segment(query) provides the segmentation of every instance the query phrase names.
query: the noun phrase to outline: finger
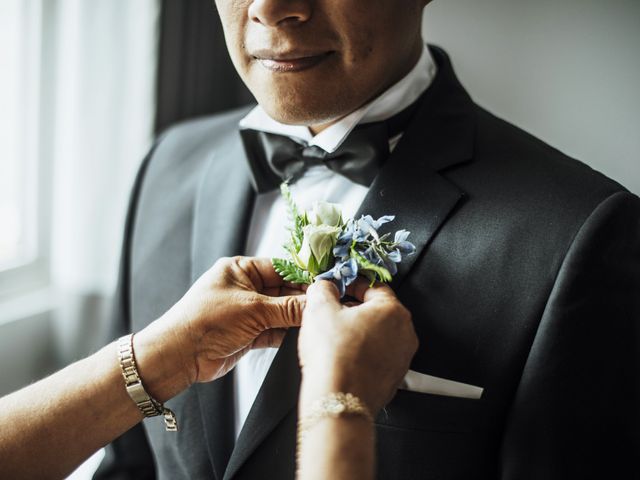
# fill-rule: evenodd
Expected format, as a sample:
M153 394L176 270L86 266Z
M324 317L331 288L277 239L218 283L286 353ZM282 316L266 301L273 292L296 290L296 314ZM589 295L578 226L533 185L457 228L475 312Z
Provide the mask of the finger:
M272 348L279 348L283 340L286 333L286 329L273 328L264 331L255 339L252 345L251 349Z
M249 274L256 287L261 293L268 288L281 287L286 284L291 285L289 282L285 282L283 278L276 272L272 264L271 259L267 258L247 257L240 257L238 261L242 269Z
M327 307L337 309L341 308L340 301L340 293L334 283L326 280L321 280L315 282L308 287L306 294L307 299L306 308L310 309L327 308Z
M264 296L260 296L261 317L263 321L263 325L264 329L284 328L300 326L303 312L306 302L306 295L297 295L276 297Z
M288 288L300 290L304 292L306 292L306 290L308 286L307 284L303 284L290 282L284 282L283 284L283 288Z
M302 295L306 292L306 288L302 290L301 285L293 284L293 286L284 285L281 287L272 287L265 289L261 292L264 295L276 297L279 296L298 295Z
M363 301L364 294L369 287L370 289L370 282L366 279L362 277L358 277L355 281L346 288L346 294L351 297L361 302Z
M285 286L281 288L279 293L278 296L300 295L304 295L306 293L306 289L296 288L300 286L298 285L298 286L293 288Z
M374 300L394 300L398 298L389 286L379 282L376 282L372 287L366 279L359 277L347 288L347 293L359 301L365 303Z
M212 381L225 375L234 368L237 363L250 349L250 347L246 347L236 352L229 356L222 359L222 363L217 371L213 376L205 381Z
M355 307L361 305L363 305L359 302L354 300L353 301L349 301L343 302L343 305L347 307Z

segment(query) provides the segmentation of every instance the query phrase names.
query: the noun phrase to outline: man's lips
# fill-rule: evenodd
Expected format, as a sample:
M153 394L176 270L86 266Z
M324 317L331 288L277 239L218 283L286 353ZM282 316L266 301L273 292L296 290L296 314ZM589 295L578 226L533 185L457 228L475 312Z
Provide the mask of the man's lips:
M267 52L259 52L253 55L256 60L265 68L274 72L297 72L311 68L321 63L331 56L334 52L331 51L313 54L301 53L274 54Z

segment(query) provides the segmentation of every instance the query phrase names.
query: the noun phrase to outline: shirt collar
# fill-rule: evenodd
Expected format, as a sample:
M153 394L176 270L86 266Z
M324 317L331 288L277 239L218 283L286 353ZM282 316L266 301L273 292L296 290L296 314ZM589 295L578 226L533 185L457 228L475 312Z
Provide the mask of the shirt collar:
M339 147L355 126L361 123L369 123L384 120L400 112L417 100L424 91L428 88L436 74L436 65L427 47L424 46L420 59L409 73L399 81L369 103L351 113L318 134L314 136L306 126L283 124L273 119L258 105L245 117L239 123L240 129L252 129L287 136L311 146L316 145L331 154Z

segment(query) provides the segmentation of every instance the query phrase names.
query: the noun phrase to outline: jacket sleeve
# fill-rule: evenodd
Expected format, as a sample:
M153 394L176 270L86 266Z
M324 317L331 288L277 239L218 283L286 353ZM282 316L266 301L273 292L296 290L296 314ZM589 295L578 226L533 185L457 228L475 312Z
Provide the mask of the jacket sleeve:
M107 446L105 457L94 476L95 480L137 480L154 479L156 475L153 457L142 424L140 423ZM117 289L115 293L107 340L109 342L131 331L130 286L130 264L131 246L133 242L135 220L138 200L146 169L155 149L155 145L143 162L135 180L129 204L126 220Z
M592 213L577 234L563 262L534 339L507 421L500 454L501 478L510 480L586 478L640 478L638 467L639 446L640 372L640 198L627 192L618 192L605 199Z

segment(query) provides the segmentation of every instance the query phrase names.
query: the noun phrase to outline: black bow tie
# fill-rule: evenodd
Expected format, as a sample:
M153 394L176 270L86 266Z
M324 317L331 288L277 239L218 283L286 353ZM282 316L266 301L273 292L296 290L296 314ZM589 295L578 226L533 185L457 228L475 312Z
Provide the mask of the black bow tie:
M241 134L252 173L254 186L259 194L278 188L283 181L295 182L312 166L323 165L356 183L369 187L373 181L380 167L389 156L389 139L402 132L415 108L414 104L388 120L384 121L359 125L351 132L337 150L329 154L319 147L299 143L285 136L249 129L241 130Z

